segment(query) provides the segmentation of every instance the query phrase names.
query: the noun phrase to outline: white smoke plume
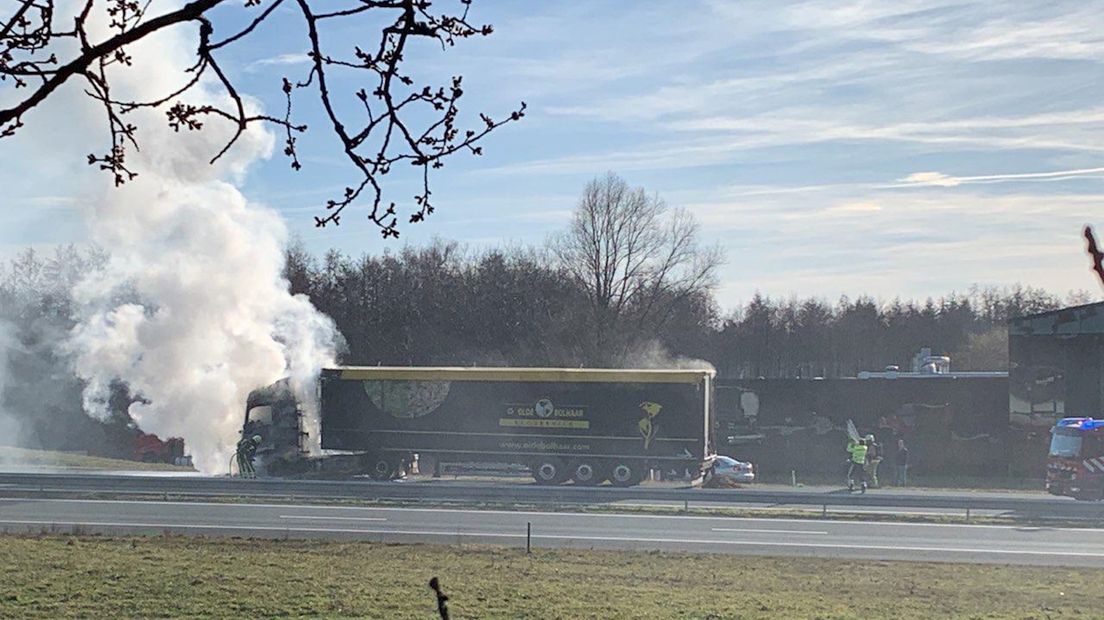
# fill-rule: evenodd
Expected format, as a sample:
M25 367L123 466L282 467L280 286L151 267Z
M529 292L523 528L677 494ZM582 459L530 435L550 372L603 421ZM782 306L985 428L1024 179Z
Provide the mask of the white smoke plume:
M622 365L629 368L653 369L711 370L716 371L713 364L705 360L671 355L664 345L655 339L640 342L630 348L628 352L623 356Z
M103 191L83 205L91 241L110 252L108 266L78 284L73 295L83 314L68 343L77 374L89 383L84 397L89 414L102 416L109 383L118 377L149 402L132 404L130 413L144 430L163 436L183 436L198 468L207 472L225 471L243 420L247 392L288 375L303 396L309 395L319 367L333 362L336 333L333 323L301 296L292 296L282 275L287 228L277 212L249 201L235 186L251 164L270 155L275 140L271 132L255 126L244 133L230 152L213 167L207 162L227 141L232 127L218 118L209 118L202 131L177 133L167 126L163 111L138 111L133 113L143 151L128 153L128 160L140 176L119 188L110 187L110 177L102 178ZM117 98L155 99L178 88L183 69L194 62L195 33L169 32L129 48L135 64L111 74ZM209 81L182 97L190 103L226 102Z
M14 446L19 445L21 426L18 419L6 410L3 400L4 394L8 384L9 370L9 356L11 351L18 343L12 326L5 321L0 321L0 446Z

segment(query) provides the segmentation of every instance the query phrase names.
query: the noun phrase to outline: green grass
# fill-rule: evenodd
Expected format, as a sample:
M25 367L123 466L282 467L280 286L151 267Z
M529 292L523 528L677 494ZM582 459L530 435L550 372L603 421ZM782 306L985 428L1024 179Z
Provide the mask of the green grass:
M77 453L49 451L0 446L0 466L42 467L91 470L168 471L194 471L190 468L181 467L165 463L150 463L93 456Z
M637 552L560 551L539 550L527 557L523 551L496 548L227 539L10 536L0 538L0 618L142 617L305 617L435 618L434 600L426 582L436 575L451 598L452 618L863 618L1099 618L1099 588L1104 570L769 558Z

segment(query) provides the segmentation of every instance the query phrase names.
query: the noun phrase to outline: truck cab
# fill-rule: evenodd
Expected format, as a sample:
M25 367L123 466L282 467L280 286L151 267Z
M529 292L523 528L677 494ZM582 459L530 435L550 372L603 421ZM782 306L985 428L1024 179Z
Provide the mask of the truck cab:
M1046 489L1050 494L1073 497L1080 500L1104 500L1104 419L1082 418L1063 418L1051 430L1052 438L1048 455L1046 475Z
M242 438L261 436L256 456L257 474L278 476L298 472L306 461L306 433L303 429L301 405L295 397L287 378L253 391L248 396L242 430Z

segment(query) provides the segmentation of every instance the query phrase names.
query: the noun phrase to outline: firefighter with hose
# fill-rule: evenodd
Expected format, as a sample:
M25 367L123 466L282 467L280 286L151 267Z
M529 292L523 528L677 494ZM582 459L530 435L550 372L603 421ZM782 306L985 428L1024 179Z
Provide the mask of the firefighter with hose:
M262 440L261 435L253 435L250 437L243 437L237 444L236 456L238 464L239 473L242 478L247 478L251 479L256 478L256 471L253 463L258 448Z

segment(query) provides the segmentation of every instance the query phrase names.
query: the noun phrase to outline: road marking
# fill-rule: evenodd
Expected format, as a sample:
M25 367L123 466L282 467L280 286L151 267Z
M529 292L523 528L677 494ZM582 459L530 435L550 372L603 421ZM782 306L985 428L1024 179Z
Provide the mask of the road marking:
M833 519L783 518L767 517L761 518L685 515L665 515L544 511L526 511L366 506L342 506L318 504L285 504L214 502L72 499L58 498L29 498L0 498L1 501L23 504L35 502L111 504L136 505L146 504L178 506L234 507L379 512L393 511L400 512L456 513L537 516L563 516L590 518L708 520L730 523L767 523L834 524L869 527L948 528L962 528L1000 530L1024 530L1022 525L996 525L941 523L922 523ZM1049 531L1067 531L1088 534L1104 533L1104 528L1057 527L1045 529ZM422 501L425 499L409 498L409 501ZM740 504L731 504L738 508Z
M891 551L928 552L935 553L966 553L1010 556L1021 555L1034 556L1104 558L1104 552L1019 550L941 547L901 546L858 544L814 543L767 541L750 541L603 536L542 534L532 535L532 539L576 541L657 543L767 547L772 547ZM11 525L42 525L80 527L164 528L240 531L251 531L371 534L382 535L460 537L499 539L526 539L526 534L463 532L458 531L365 529L216 525L158 523L88 522L62 522L35 520L0 520L0 524Z
M806 534L827 535L830 533L826 531L790 530L774 529L739 528L711 528L712 531L719 532L739 532L762 533L778 533L801 534Z
M387 521L387 518L381 517L355 517L333 516L320 516L298 515L279 515L279 518L284 519L311 520L327 520L350 521Z

